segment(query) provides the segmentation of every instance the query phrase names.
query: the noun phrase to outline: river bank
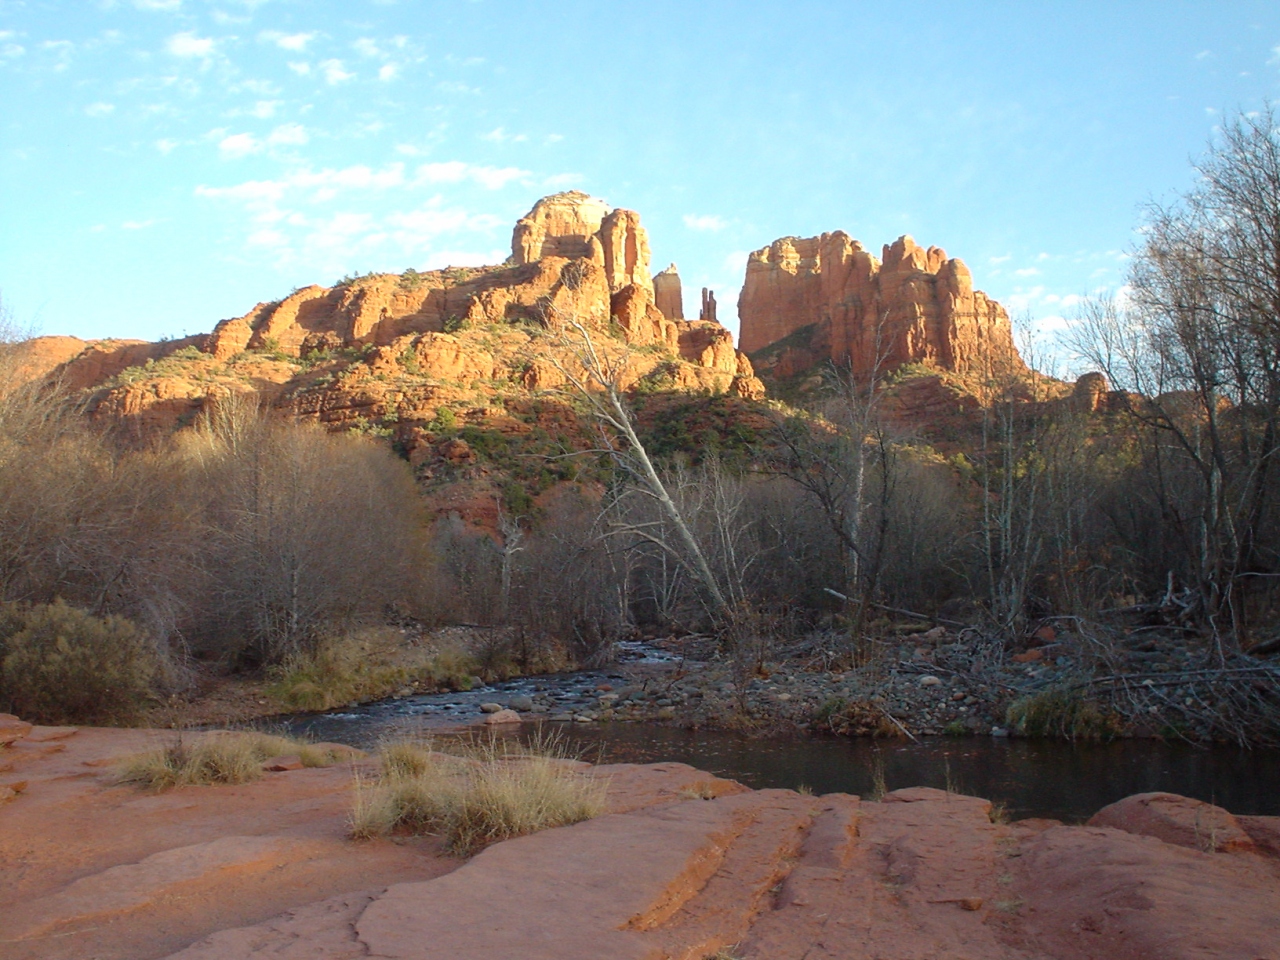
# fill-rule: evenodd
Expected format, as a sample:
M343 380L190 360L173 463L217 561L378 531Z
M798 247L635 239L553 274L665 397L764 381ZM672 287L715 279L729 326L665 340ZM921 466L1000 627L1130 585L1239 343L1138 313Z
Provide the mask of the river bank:
M269 773L256 783L147 792L114 782L113 764L119 757L168 742L171 731L36 728L0 753L0 781L25 785L0 808L0 892L7 906L0 920L0 954L10 960L284 957L335 960L367 956L461 960L519 954L528 960L582 957L777 960L788 957L1109 958L1274 957L1280 929L1274 894L1280 881L1280 818L1237 817L1210 805L1167 795L1133 798L1099 812L1089 826L1073 827L1042 819L1007 822L986 800L928 787L894 790L875 801L846 794L810 795L787 790L753 790L676 763L582 766L608 783L608 810L594 820L496 844L467 861L444 855L434 838L402 836L359 843L346 838L353 779L371 774L372 760Z

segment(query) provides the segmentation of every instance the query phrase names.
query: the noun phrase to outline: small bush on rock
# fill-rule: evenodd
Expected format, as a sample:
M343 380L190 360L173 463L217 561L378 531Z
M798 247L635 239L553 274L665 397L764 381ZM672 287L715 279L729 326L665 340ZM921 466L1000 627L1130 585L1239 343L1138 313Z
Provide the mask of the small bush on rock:
M452 757L431 751L427 745L393 744L384 748L381 777L373 782L358 782L352 818L352 836L359 838L382 836L396 830L441 835L450 851L464 856L492 842L592 818L604 810L606 784L579 771L555 742L543 742L520 748L492 738L472 747L469 757Z
M3 643L4 654L0 672L0 700L5 700L11 711L34 721L49 723L107 723L133 720L141 713L150 693L159 667L153 647L130 620L112 615L101 619L58 600L51 604L34 606L18 615L5 615L10 633Z

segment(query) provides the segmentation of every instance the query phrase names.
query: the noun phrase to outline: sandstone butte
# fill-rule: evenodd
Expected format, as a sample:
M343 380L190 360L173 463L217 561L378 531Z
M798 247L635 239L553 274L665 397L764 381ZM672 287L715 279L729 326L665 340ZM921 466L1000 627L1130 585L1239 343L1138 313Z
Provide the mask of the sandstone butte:
M1029 374L1013 343L1010 319L1002 306L974 288L971 273L960 259L949 259L940 247L922 248L908 235L884 246L880 261L841 230L809 238L786 237L750 254L738 307L741 326L740 347L775 376L788 376L828 359L850 367L858 377L887 372L905 363L919 363L961 375L985 377L1024 377Z
M432 837L353 842L346 837L353 778L374 772L371 758L314 770L283 762L257 783L148 792L113 782L113 760L172 742L172 731L10 726L17 740L0 750L0 952L6 960L251 960L349 960L366 957L429 960L697 960L717 956L757 960L1255 960L1280 958L1280 818L1236 816L1206 803L1163 793L1120 800L1080 827L1039 819L1004 824L983 799L922 787L895 790L876 802L841 793L817 797L784 790L751 790L680 764L579 766L584 775L608 780L608 811L594 820L496 844L465 861L446 856Z
M632 350L623 380L628 386L651 377L673 391L699 391L757 399L765 392L745 355L735 350L730 332L715 321L683 320L678 275L666 270L654 287L647 234L636 212L610 207L578 191L544 197L514 226L511 257L501 265L361 277L330 287L312 285L217 324L211 333L160 343L111 340L86 342L64 337L39 337L28 346L27 377L51 376L74 390L93 391L92 416L131 422L145 433L187 421L208 402L233 391L254 391L283 412L331 424L392 419L406 435L445 406L470 403L484 413L484 401L507 391L532 396L562 386L552 335L572 320L595 332L603 350L615 352L616 333Z

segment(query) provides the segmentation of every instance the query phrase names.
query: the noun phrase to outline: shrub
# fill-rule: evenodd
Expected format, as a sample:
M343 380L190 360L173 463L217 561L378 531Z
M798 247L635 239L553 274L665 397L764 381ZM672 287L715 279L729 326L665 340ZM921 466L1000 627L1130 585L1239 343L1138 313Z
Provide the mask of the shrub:
M289 657L273 671L275 679L267 693L288 708L307 711L321 711L352 702L379 699L389 695L412 680L412 670L394 662L398 650L385 631L370 630L359 634L328 638L319 642L314 649L301 651Z
M5 618L13 631L4 642L4 654L0 678L0 693L14 712L37 722L105 723L132 720L142 711L159 668L153 647L130 620L112 615L101 619L58 600L51 604L37 605L16 616L11 613Z
M1013 730L1023 736L1102 740L1115 738L1122 732L1122 719L1113 711L1107 710L1084 695L1082 691L1059 685L1019 699L1009 705L1005 719Z
M557 741L539 741L529 747L512 746L493 737L472 747L470 757L457 758L430 751L427 745L395 744L384 748L381 776L374 782L358 781L351 823L352 836L359 838L382 836L396 830L440 835L450 851L464 856L489 843L587 819L603 812L606 784L576 770Z
M137 784L155 791L181 786L246 783L261 778L263 761L276 757L297 754L305 767L328 766L343 759L343 754L293 738L257 732L219 732L191 741L180 736L164 748L126 758L117 768L117 782Z

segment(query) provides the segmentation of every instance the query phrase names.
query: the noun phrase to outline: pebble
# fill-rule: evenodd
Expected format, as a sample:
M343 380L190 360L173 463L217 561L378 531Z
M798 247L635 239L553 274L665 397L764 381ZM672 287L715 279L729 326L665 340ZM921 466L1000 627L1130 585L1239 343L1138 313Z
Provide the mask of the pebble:
M936 676L930 675L926 675L920 679L919 684L924 687L936 686L940 685L944 682Z

